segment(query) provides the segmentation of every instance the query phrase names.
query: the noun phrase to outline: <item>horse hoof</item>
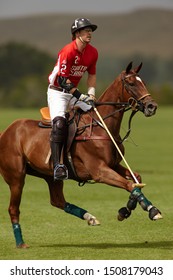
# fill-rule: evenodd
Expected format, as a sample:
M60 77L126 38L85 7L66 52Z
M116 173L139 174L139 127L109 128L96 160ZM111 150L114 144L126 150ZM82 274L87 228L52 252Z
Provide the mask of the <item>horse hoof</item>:
M163 218L161 214L162 213L159 213L153 217L153 220L158 220Z
M131 213L132 212L125 207L121 207L123 208L119 209L117 218L119 221L123 221L123 220L128 218L131 214Z
M155 207L152 207L149 211L149 217L150 219L155 221L156 220L162 219L163 218L160 211Z
M30 246L24 243L23 244L17 245L16 248L19 249L28 249L29 247Z
M91 217L88 221L88 225L95 226L100 225L100 222L95 218L97 217L92 216L94 217Z

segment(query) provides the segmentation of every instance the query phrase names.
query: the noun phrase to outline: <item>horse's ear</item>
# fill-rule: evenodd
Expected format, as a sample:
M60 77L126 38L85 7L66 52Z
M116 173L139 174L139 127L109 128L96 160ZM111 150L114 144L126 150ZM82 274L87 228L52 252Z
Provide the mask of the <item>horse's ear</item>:
M141 62L139 66L134 69L135 72L138 73L142 67L143 63Z
M127 67L126 69L126 73L127 75L130 71L132 67L132 63L134 62L130 62Z

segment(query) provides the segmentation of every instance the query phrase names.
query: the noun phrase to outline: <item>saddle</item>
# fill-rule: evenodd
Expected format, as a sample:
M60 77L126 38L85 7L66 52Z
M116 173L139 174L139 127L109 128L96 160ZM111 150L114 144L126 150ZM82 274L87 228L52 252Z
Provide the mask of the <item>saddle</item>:
M72 111L68 113L67 112L66 117L68 126L68 130L67 147L67 152L69 151L72 143L74 139L75 135L77 131L77 124L75 120L76 120L76 115L80 113L75 111ZM39 127L44 128L50 128L52 127L50 115L49 109L48 107L44 107L40 109L41 117L41 121L39 123ZM79 114L79 118L80 120L80 116Z
M81 140L83 141L87 140L86 137L81 137L81 133L85 132L85 127L90 126L90 124L85 126L80 129L78 126L81 115L84 113L80 108L75 108L75 109L67 113L66 116L68 127L68 135L66 145L64 149L64 162L68 169L69 177L70 178L75 180L78 181L79 185L83 185L87 182L85 182L78 177L76 171L74 167L70 150L72 144L75 139L79 141ZM39 123L39 127L43 129L51 128L52 127L50 115L48 107L44 107L40 109L41 119ZM49 161L51 156L51 149L46 160L47 161ZM90 118L91 125L92 125L92 118Z

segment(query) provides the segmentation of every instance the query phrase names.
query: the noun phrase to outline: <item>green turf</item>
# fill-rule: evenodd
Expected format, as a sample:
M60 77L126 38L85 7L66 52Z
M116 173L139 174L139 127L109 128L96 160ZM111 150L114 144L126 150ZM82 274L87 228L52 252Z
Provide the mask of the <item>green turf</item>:
M145 118L140 112L134 117L131 136L125 144L126 150L125 157L133 171L139 171L142 176L143 180L147 185L143 190L144 194L152 201L154 205L160 209L163 215L163 219L155 222L151 221L148 217L148 213L144 211L138 206L130 218L122 222L118 222L116 218L118 209L125 205L128 199L128 193L122 190L101 184L89 185L88 184L83 187L79 187L76 182L66 180L64 189L66 200L70 202L78 205L86 209L100 220L102 226L94 227L88 226L86 222L68 214L51 206L49 202L49 198L48 189L45 182L37 178L31 177L27 177L22 199L21 208L21 218L20 222L22 227L24 240L30 245L30 249L24 250L16 249L11 225L8 213L9 195L8 187L0 177L1 190L0 195L0 260L20 260L24 259L29 260L67 259L72 260L105 260L121 259L131 260L135 259L154 260L162 260L173 259L173 217L172 194L173 175L172 168L173 164L172 153L172 143L173 131L172 127L173 111L173 107L161 107L153 118ZM34 110L20 111L11 110L8 111L0 109L0 130L4 129L6 125L15 119L20 117L39 118L39 112ZM122 126L125 130L127 125L127 115Z

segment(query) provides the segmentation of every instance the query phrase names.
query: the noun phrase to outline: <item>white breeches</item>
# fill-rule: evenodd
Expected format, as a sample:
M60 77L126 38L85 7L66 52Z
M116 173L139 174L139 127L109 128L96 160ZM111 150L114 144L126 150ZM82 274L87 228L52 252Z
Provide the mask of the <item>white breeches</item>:
M80 107L83 111L87 111L91 109L91 105L87 105L87 104L81 101L78 101L73 95L68 93L62 92L52 89L51 90L48 86L47 95L47 100L50 113L51 120L53 120L55 117L60 116L65 118L65 113L69 111L74 107Z

